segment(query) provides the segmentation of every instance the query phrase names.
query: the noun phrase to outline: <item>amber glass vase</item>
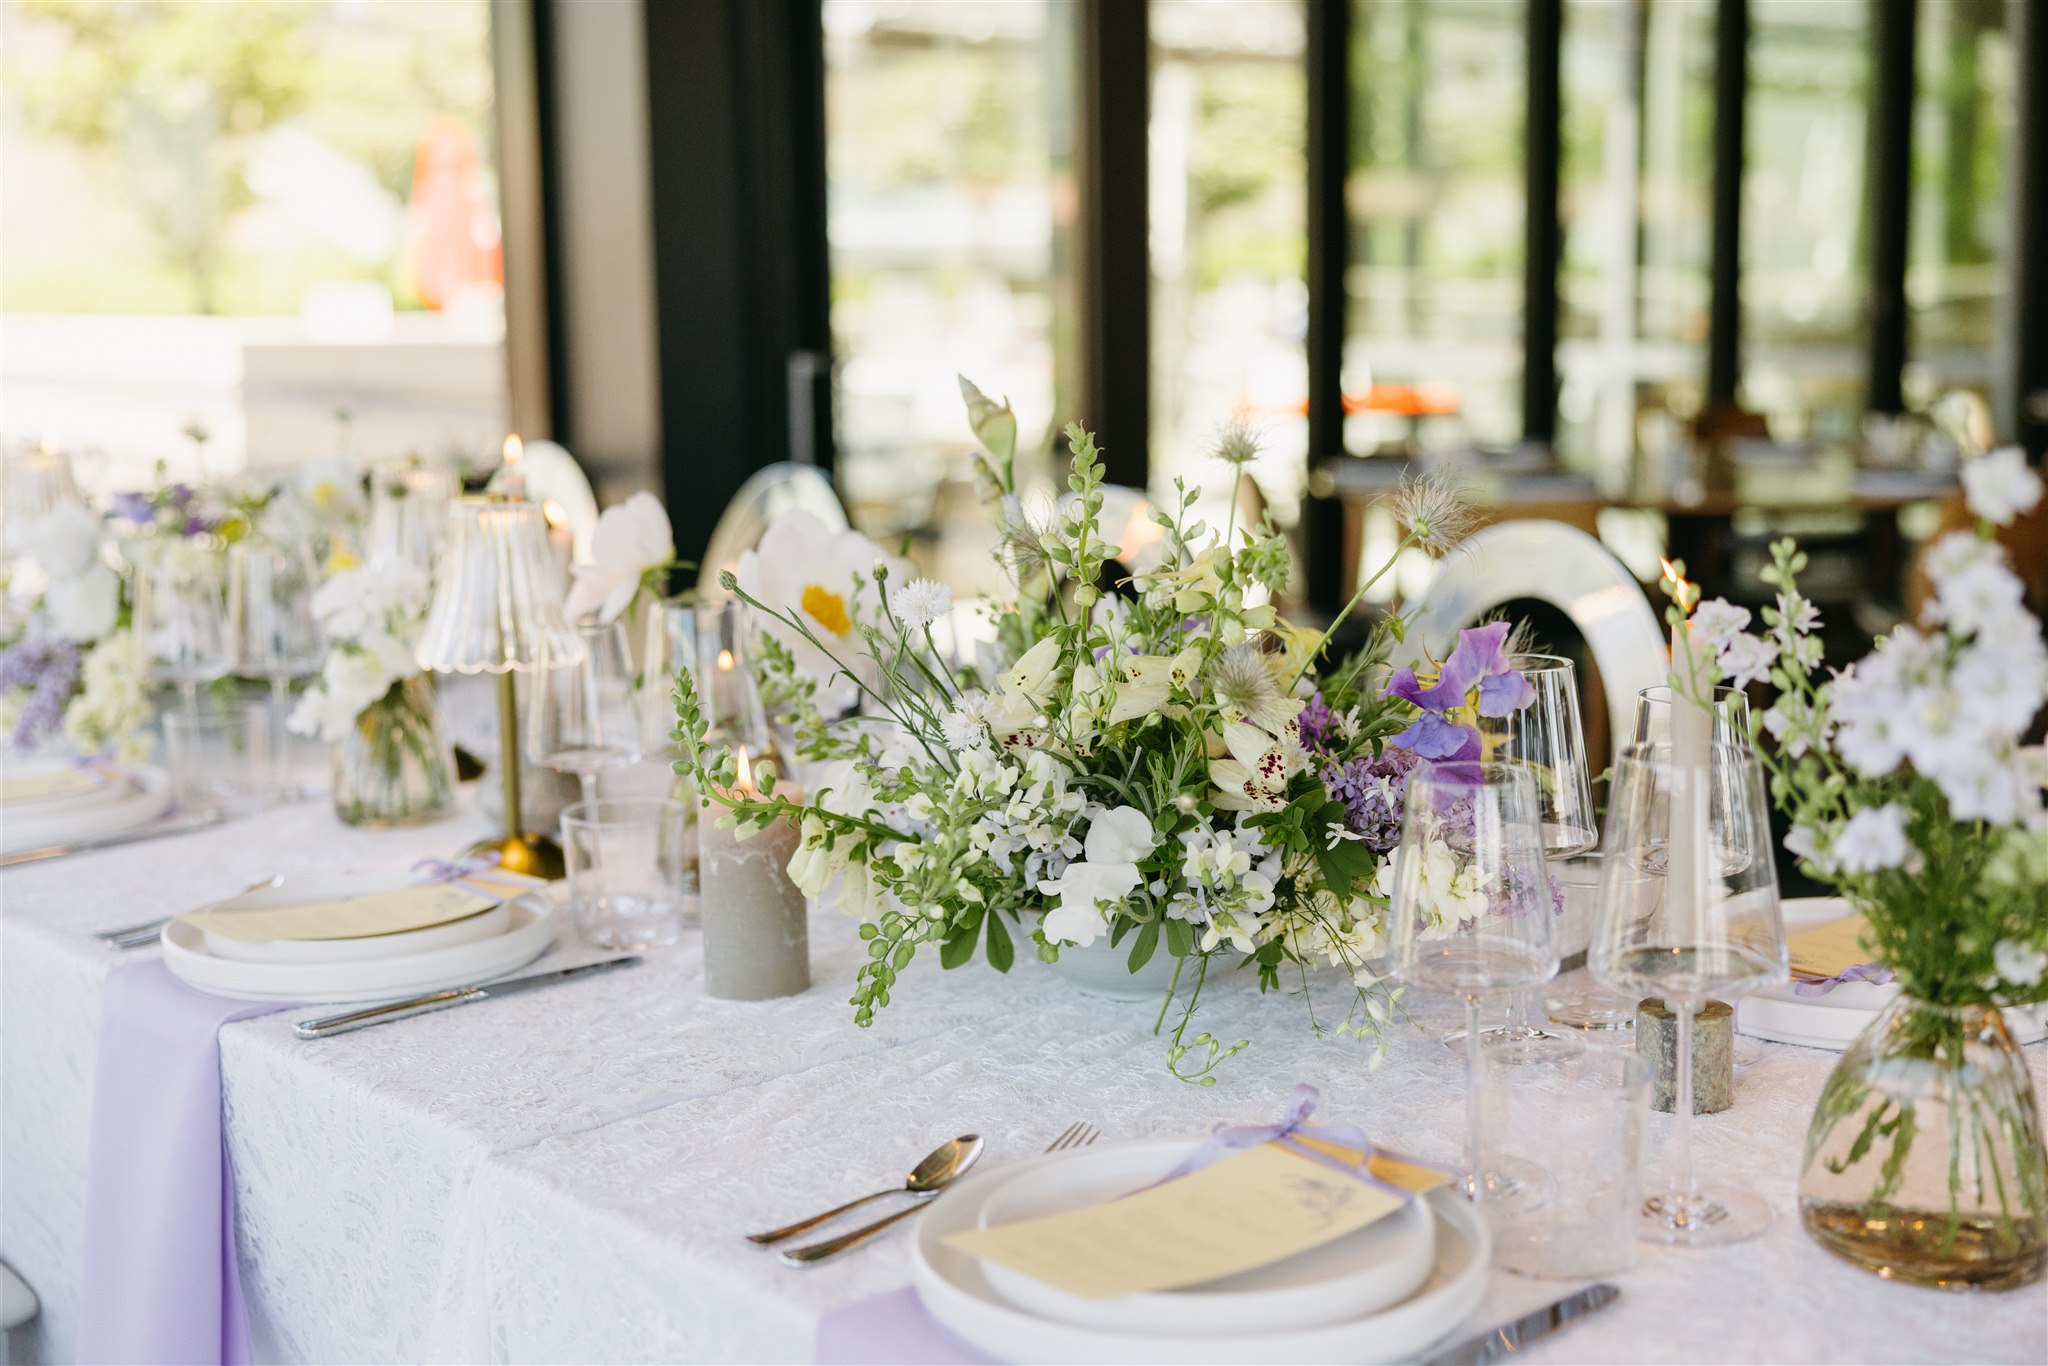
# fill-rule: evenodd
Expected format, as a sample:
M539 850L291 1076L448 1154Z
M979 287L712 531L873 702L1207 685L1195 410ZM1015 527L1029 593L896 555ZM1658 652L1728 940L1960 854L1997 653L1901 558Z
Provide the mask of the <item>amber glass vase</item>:
M1940 1006L1901 993L1845 1052L1827 1082L1807 1138L1800 1190L1801 1217L1810 1234L1837 1256L1888 1279L1958 1290L2014 1288L2038 1280L2048 1268L2048 1153L2044 1153L2039 1112L2028 1068L1999 1011L1990 1005Z

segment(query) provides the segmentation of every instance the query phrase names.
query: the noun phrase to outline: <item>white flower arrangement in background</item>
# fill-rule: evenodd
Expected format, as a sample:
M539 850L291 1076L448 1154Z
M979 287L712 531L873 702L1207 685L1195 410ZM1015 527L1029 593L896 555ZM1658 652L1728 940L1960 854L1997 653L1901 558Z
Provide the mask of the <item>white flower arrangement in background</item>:
M2048 750L2025 741L2048 700L2048 644L1994 533L2039 503L2044 485L2016 448L1971 460L1961 476L1977 530L1949 533L1929 548L1925 562L1934 593L1920 624L1899 625L1864 658L1828 678L1820 677L1819 613L1796 586L1807 559L1789 539L1776 544L1764 580L1778 591L1759 635L1746 634L1749 612L1721 601L1700 604L1694 627L1715 652L1721 674L1739 683L1767 678L1774 700L1753 722L1775 801L1793 820L1786 847L1863 912L1871 929L1866 948L1917 998L1942 1005L2025 1004L2048 998L2039 965L2048 958Z
M39 564L47 578L41 608L53 635L76 644L89 644L115 629L120 610L120 579L103 557L104 535L100 520L82 504L67 502L56 506L30 524L22 536L22 549Z
M351 567L337 572L315 592L312 606L329 646L320 676L304 693L287 723L293 732L336 742L345 737L363 712L386 696L393 686L419 671L412 653L428 606L425 578L410 565L394 564L380 567Z

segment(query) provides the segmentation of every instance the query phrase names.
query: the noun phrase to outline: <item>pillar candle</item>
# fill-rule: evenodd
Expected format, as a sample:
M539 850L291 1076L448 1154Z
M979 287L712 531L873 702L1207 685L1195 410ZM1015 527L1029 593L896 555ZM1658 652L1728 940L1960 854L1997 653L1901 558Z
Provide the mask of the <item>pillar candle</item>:
M1702 646L1692 640L1689 619L1672 627L1671 724L1671 761L1675 771L1671 790L1667 858L1667 896L1674 899L1670 908L1680 915L1697 917L1703 912L1707 870L1711 867L1710 842L1711 767L1715 717L1710 708L1714 680Z
M742 842L732 829L716 825L714 806L703 811L697 827L699 844L700 909L705 965L705 995L723 1000L758 1000L797 994L809 988L810 978L806 899L787 874L787 865L799 846L797 827L785 818Z

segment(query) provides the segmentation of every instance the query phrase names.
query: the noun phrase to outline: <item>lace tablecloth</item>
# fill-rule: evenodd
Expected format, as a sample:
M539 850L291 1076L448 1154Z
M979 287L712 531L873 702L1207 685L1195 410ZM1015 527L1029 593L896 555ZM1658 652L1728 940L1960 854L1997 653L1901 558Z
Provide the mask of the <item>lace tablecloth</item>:
M813 917L814 989L792 999L742 1006L705 1000L694 940L623 973L308 1044L290 1035L293 1011L229 1025L221 1034L226 1123L237 1188L239 1253L259 1360L807 1360L821 1314L909 1280L902 1238L807 1272L788 1271L738 1237L890 1182L943 1136L973 1130L990 1139L989 1163L1037 1151L1073 1119L1088 1119L1114 1138L1197 1133L1217 1120L1271 1117L1299 1079L1322 1087L1325 1110L1423 1155L1455 1156L1464 1123L1458 1058L1420 1037L1404 1040L1376 1073L1355 1041L1311 1038L1297 1001L1259 996L1249 979L1212 984L1202 1023L1220 1037L1256 1040L1205 1089L1167 1078L1149 1007L1094 999L1028 962L1010 976L914 964L873 1030L855 1029L845 1000L862 947L844 920ZM255 821L0 873L0 1252L43 1297L43 1315L12 1344L28 1359L69 1360L76 1337L88 1111L102 980L117 956L89 938L94 931L189 907L281 870L296 875L398 867L461 844L471 828L459 822L401 832L350 832L317 803L280 808ZM1880 1282L1829 1258L1801 1234L1791 1211L1806 1118L1835 1055L1774 1046L1739 1079L1737 1107L1695 1129L1702 1169L1742 1172L1773 1200L1780 1222L1758 1242L1705 1255L1646 1250L1616 1305L1527 1356L1554 1361L2044 1361L2048 1352L2042 1292L1964 1298ZM1497 1273L1475 1330L1566 1290ZM565 941L548 961L594 956ZM2048 1058L2032 1054L2037 1086L2048 1086Z

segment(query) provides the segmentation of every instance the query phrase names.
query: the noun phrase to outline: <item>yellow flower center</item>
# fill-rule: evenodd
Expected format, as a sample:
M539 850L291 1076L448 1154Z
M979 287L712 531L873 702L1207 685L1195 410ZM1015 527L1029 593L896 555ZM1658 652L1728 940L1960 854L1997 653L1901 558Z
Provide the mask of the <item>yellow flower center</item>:
M801 608L827 630L837 636L847 635L852 625L843 596L816 584L811 584L804 588L800 601Z

